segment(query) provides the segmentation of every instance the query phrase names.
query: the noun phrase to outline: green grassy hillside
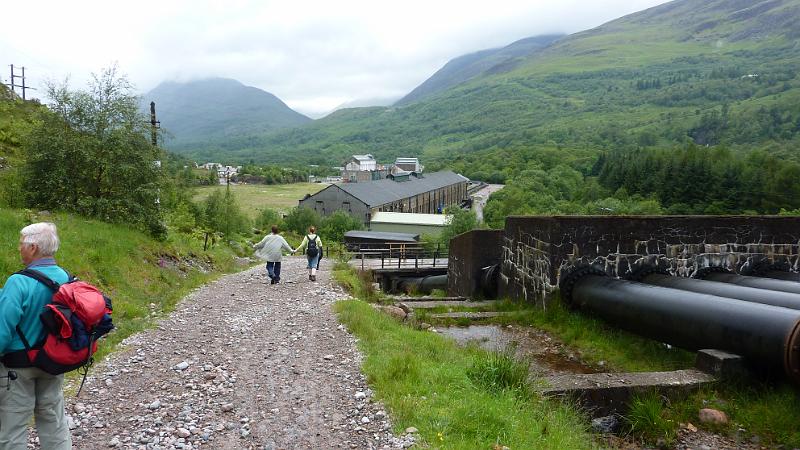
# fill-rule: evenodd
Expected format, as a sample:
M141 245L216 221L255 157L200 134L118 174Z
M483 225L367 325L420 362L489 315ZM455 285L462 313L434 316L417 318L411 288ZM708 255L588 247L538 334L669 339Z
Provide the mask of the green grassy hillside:
M222 274L236 270L232 252L227 247L219 246L203 252L203 241L180 238L166 242L157 242L142 233L123 226L109 224L65 214L32 215L28 212L0 208L0 287L10 274L22 268L17 248L20 229L33 221L52 221L58 226L62 246L55 256L60 265L74 275L97 286L112 298L114 306L114 322L117 328L101 347L104 354L126 337L150 325L154 316L172 310L177 302L192 289Z
M195 147L196 155L229 155L236 159L275 162L332 163L350 154L369 152L385 162L399 155L420 156L433 168L446 165L471 177L500 181L516 177L526 169L564 163L586 173L600 152L621 148L650 147L667 148L692 142L701 145L725 145L736 150L765 149L781 157L796 159L800 133L800 47L796 23L800 23L800 0L755 1L701 0L678 0L568 37L535 54L505 66L497 66L463 84L402 107L352 109L341 111L300 128L267 135L234 138L221 146Z

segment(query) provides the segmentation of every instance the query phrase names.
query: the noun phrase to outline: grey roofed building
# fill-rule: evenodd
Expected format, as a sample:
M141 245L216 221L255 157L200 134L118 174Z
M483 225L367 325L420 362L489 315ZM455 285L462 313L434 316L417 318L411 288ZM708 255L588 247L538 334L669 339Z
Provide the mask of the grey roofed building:
M376 207L397 201L454 184L462 182L469 182L468 178L450 171L443 171L423 175L421 178L412 178L407 181L399 182L388 179L384 179L365 183L343 184L338 187L369 206Z
M381 211L416 213L442 213L446 207L460 204L467 199L467 187L468 179L450 170L422 175L413 173L401 179L384 179L359 183L349 183L332 185L301 200L299 206L313 209L323 216L329 215L341 210L369 224L373 213Z

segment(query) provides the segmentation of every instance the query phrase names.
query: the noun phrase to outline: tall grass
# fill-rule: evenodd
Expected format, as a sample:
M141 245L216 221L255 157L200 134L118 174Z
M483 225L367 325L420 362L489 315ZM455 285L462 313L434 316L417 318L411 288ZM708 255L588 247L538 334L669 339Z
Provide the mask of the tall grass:
M668 416L665 406L665 399L660 396L657 392L647 392L633 396L628 409L625 420L631 433L648 441L655 442L661 438L667 443L671 442L674 438L676 434L676 423L666 417Z

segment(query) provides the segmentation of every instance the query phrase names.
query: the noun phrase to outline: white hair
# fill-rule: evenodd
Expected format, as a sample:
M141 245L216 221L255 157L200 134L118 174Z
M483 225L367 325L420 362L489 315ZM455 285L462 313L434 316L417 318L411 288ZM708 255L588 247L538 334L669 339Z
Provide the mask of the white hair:
M37 245L39 256L53 256L59 248L59 239L57 233L57 229L55 224L47 222L41 222L29 225L23 228L20 232L22 243Z

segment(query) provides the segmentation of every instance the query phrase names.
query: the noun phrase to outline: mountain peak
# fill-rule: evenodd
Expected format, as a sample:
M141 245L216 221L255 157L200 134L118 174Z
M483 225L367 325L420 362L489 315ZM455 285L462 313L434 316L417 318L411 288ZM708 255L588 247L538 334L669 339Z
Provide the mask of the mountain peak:
M299 126L311 120L307 117L291 109L275 95L257 88L245 85L237 80L228 78L207 78L183 82L173 81L165 81L143 96L145 103L156 101L158 117L169 136L166 147L178 151L191 148L197 144L244 134L256 134L277 129Z

